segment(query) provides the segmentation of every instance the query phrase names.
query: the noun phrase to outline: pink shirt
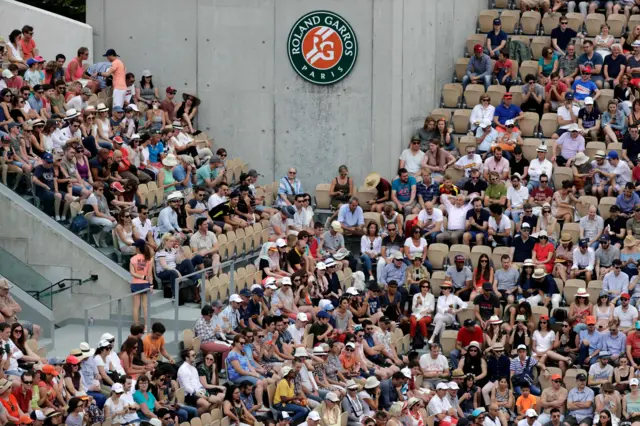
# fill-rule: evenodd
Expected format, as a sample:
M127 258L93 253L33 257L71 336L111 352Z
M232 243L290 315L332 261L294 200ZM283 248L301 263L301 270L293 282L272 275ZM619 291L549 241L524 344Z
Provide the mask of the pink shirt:
M123 63L120 59L115 59L111 64L113 72L113 85L114 89L122 90L126 90L127 88L125 80L126 69Z
M495 157L492 156L485 161L484 166L484 170L488 170L489 172L494 171L499 173L502 179L503 174L505 170L509 170L509 162L503 156L500 161L496 162Z

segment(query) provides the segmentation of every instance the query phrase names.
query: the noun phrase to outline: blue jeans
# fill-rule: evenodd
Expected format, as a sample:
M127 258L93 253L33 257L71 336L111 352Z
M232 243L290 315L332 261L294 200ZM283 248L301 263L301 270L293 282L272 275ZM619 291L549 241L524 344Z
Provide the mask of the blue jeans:
M512 81L512 77L508 76L502 84L502 80L506 73L505 69L501 69L497 75L496 77L499 85L500 84L506 86L507 90L510 88Z
M292 412L293 414L291 421L294 425L302 421L308 415L309 411L308 409L299 405L293 404L287 404L280 403L274 404L275 410L283 411Z
M175 410L176 414L181 422L185 422L195 417L197 417L198 413L198 412L197 408L186 405L180 405L179 409Z
M457 369L458 368L459 360L461 355L461 351L457 349L453 349L450 353L450 357L453 369Z
M98 408L103 409L105 403L107 399L107 397L102 394L103 393L90 391L86 394L94 398L95 401Z
M510 216L513 220L516 225L517 224L520 222L520 217L523 213L523 210L519 209L517 210L510 210L508 216Z
M540 184L539 181L534 181L530 179L527 185L529 192L533 191L535 188L539 187Z
M540 396L541 394L541 389L538 387L534 385L531 385L530 388L530 393L535 396ZM515 387L514 388L514 393L519 396L522 393L520 388L521 387L517 386Z
M360 260L362 261L365 275L365 279L368 279L369 276L372 272L373 264L372 266L373 261L366 253L361 255Z
M166 270L157 272L157 276L162 280L170 280L171 284L171 288L172 296L175 297L174 291L175 287L175 281L178 279L179 275L183 276L191 274L195 271L195 267L203 263L203 259L200 255L196 255L191 259L184 259L181 263L177 265L175 270Z
M576 365L581 366L589 355L589 346L585 345L581 342L576 363ZM589 364L592 365L596 363L598 359L598 356L596 356L591 358Z
M590 244L590 246L595 252L598 249L599 245L599 241L595 241L594 243Z
M492 76L490 75L485 75L485 76L481 78L482 84L484 84L485 92L487 89L491 84ZM470 77L466 75L462 78L462 82L463 88L467 88L466 87L471 81ZM472 76L476 76L476 74L472 72Z

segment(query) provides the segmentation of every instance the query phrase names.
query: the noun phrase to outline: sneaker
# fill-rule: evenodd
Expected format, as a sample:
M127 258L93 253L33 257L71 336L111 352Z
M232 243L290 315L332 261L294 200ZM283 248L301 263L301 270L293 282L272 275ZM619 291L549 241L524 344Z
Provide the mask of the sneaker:
M96 247L100 247L100 239L99 234L93 234L92 236Z
M58 215L56 215L55 218L56 222L60 222L61 221L61 217Z

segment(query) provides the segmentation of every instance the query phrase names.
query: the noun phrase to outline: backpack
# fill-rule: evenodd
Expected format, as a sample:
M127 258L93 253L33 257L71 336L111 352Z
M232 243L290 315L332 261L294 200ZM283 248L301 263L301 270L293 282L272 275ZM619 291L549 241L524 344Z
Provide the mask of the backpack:
M69 230L74 233L77 234L86 229L88 229L87 228L89 224L87 220L84 215L80 214L77 214L73 219L71 224Z

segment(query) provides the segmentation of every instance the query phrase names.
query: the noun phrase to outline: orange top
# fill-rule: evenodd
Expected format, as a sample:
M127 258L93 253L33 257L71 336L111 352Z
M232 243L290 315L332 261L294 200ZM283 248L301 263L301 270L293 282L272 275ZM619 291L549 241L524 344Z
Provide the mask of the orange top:
M25 42L24 38L22 38L20 42L21 47L22 51L22 56L25 61L29 59L34 57L33 52L36 46L36 44L33 38L28 42Z
M151 282L151 273L152 261L147 261L143 254L137 254L132 257L129 264L133 267L134 273L147 276L148 279L146 280L133 277L132 279L132 283L137 284L143 284Z
M120 59L116 59L111 63L111 67L113 71L113 88L120 90L126 90L127 88L125 80L126 69L123 63Z
M5 398L0 398L0 401L10 416L16 418L20 418L19 407L17 400L13 394L9 394L8 400L3 399Z
M161 350L165 343L164 336L156 339L152 339L152 334L147 334L143 339L144 352L147 357L154 360L158 358L160 354L160 350Z
M65 78L67 82L75 81L83 77L84 71L84 67L83 69L82 61L75 57L69 62L65 71ZM76 67L73 71L73 76L71 73L72 64Z
M516 405L519 414L523 414L527 411L526 410L531 408L535 409L536 403L537 400L535 396L531 394L527 397L528 398L524 398L521 394L521 396L517 398Z
M356 365L357 363L357 357L354 355L350 357L347 357L346 353L342 353L339 357L340 360L344 369L348 371L352 371Z

